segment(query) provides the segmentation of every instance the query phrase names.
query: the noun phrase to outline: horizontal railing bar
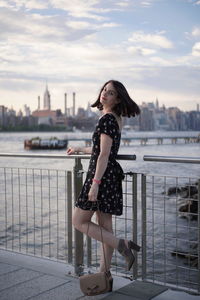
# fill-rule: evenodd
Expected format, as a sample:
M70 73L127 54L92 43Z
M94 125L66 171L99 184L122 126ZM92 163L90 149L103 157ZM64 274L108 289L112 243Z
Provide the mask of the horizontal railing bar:
M85 154L70 155L62 154L33 154L15 153L0 153L0 157L7 157L30 158L45 158L62 159L73 159L77 158L84 159L90 159L91 157L91 155ZM136 155L132 155L121 154L117 155L117 160L136 160Z
M144 155L143 158L144 161L148 161L161 162L165 162L182 163L191 163L200 164L200 157L183 157L167 156L158 156L148 155Z
M196 135L186 136L180 136L182 135L174 136L131 136L123 135L122 134L121 139L133 140L137 140L150 139L163 139L161 140L168 139L194 139L199 137L198 132ZM74 138L76 137L68 137L67 140L70 141L92 141L92 137Z

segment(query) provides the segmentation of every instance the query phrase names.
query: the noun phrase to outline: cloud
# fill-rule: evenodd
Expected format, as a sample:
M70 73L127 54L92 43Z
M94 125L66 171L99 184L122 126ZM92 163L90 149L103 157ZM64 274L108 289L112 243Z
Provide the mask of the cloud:
M152 2L150 1L142 1L141 4L141 6L146 7L148 7L152 5Z
M0 14L0 37L2 41L4 40L10 43L15 41L17 45L24 43L33 43L37 44L39 42L51 43L62 42L70 41L80 39L86 36L95 32L95 30L88 28L74 28L67 26L66 22L66 18L57 16L44 16L33 14L27 14L22 11L13 11L6 9L1 9Z
M115 4L117 5L124 8L125 7L127 7L131 4L127 1L128 2L122 1L124 2L119 2Z
M127 48L127 50L130 54L135 55L144 56L148 56L156 53L156 50L148 48L144 48L137 46L133 47L135 46L131 46Z
M150 58L151 62L155 63L153 64L157 66L163 66L161 67L167 66L171 66L175 65L174 60L173 62L170 60L165 59L165 58L153 56L153 57Z
M194 27L189 39L195 39L196 44L186 46L189 53L184 56L178 52L178 47L167 53L162 50L173 48L173 43L167 36L166 31L138 31L132 32L132 19L126 19L125 13L121 19L114 12L120 12L129 11L128 18L131 10L134 14L134 8L141 7L146 11L150 5L153 5L156 1L140 0L136 1L90 0L75 0L71 1L61 0L6 0L0 0L0 61L1 65L0 80L1 87L0 96L12 100L15 92L16 104L22 98L33 96L37 103L37 94L43 91L46 79L48 80L50 87L50 93L57 89L63 102L63 94L66 90L77 91L77 95L82 93L87 101L91 99L104 81L111 78L115 78L126 82L129 87L133 86L148 93L152 88L154 94L159 89L166 93L166 100L169 90L174 91L174 94L189 95L193 92L197 94L199 90L199 83L194 79L199 77L199 73L191 72L194 66L198 70L199 52L199 26ZM141 28L148 28L140 19L140 23ZM122 30L117 30L119 26L123 26ZM188 67L183 72L182 66ZM80 106L85 100L81 99ZM130 37L128 41L126 36Z
M48 7L48 1L38 0L15 0L17 6L20 7L25 7L27 9L47 9Z
M4 8L8 8L12 9L14 7L9 1L5 0L0 0L0 7Z
M156 47L161 48L168 49L173 48L173 43L162 34L149 34L151 33L146 34L142 31L135 31L128 40L131 42L139 44L143 44L152 45Z
M97 24L93 24L89 22L81 21L69 21L65 23L67 24L66 25L70 27L78 30L79 29L90 29L92 28L94 30L98 30L104 28L109 28L118 27L122 25L117 23L112 22Z
M196 38L200 37L200 27L195 27L192 31L192 36Z
M70 21L66 22L66 25L72 28L77 29L86 29L90 27L91 25L91 23L84 21Z
M69 15L78 18L87 18L94 19L98 21L102 21L107 19L106 17L99 15L99 11L96 5L100 3L100 0L84 0L86 1L79 0L67 1L66 3L66 0L49 0L50 3L53 8L58 8L67 11Z
M192 49L192 55L196 57L198 57L196 56L200 57L200 42L196 43L195 43Z
M118 23L110 22L111 23L107 22L109 23L104 23L98 27L104 28L108 28L119 27L122 25Z
M109 11L109 9L105 8L106 9L96 7L100 2L101 4L101 0L83 0L85 1L79 0L68 1L64 0L31 0L10 0L4 1L6 0L0 0L0 7L11 8L9 9L16 10L33 10L54 9L58 9L64 11L65 11L71 16L78 18L90 18L99 21L107 20L106 16L101 16L100 13L104 13Z
M44 9L48 8L48 1L38 0L28 0L30 1L24 0L12 0L14 1L8 0L0 0L0 7L9 8L14 9L12 10L27 9L29 10L34 9Z

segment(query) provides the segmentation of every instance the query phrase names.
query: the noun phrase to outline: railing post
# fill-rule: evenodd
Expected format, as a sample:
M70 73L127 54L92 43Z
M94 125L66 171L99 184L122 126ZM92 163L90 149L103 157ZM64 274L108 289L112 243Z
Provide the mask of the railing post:
M198 292L200 292L200 178L198 181Z
M134 173L132 175L132 206L133 208L132 213L133 211L132 220L133 236L132 238L135 244L136 243L137 245L137 175L138 174ZM134 255L136 259L136 260L133 266L133 279L137 279L138 273L138 268L137 253L138 252L134 251Z
M142 280L145 280L146 278L146 241L146 223L147 225L146 218L146 176L145 174L141 174L141 209L142 233Z
M81 271L82 273L83 257L83 234L79 231L75 229L75 265L74 263L75 270L75 274L80 275ZM74 203L78 197L82 187L82 174L81 170L82 170L81 158L77 157L76 159L75 157L74 176Z
M88 235L87 237L87 267L90 267L91 266L92 254L92 241L90 237Z

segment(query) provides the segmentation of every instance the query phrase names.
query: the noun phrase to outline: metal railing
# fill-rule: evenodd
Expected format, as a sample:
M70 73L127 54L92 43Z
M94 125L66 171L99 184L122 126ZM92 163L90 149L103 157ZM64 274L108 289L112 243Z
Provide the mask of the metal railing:
M142 246L143 250L142 267L142 279L151 280L155 282L160 282L177 287L184 287L190 290L195 290L200 292L200 274L199 265L200 249L199 245L200 239L200 228L199 226L200 212L198 204L200 200L200 180L197 178L166 176L151 174L146 175L142 174L141 182L142 232Z
M143 158L144 161L162 162L166 162L179 163L185 163L200 164L200 157L182 157L166 156L161 156L145 155Z
M124 200L123 215L114 217L113 221L114 233L117 237L123 237L133 240L142 246L142 251L136 257L136 262L131 272L125 272L125 261L115 250L112 263L112 271L119 275L127 276L131 278L140 278L144 280L157 282L167 285L200 293L200 204L200 182L199 178L169 176L156 174L146 174L127 172L123 184L123 196ZM85 237L79 232L72 229L72 217L73 201L79 193L85 176L81 161L90 158L90 155L76 155L72 156L60 155L46 155L14 154L14 157L25 158L36 157L40 160L46 158L71 159L76 160L73 171L64 170L33 168L18 168L0 167L0 247L6 249L62 260L73 264L77 274L89 268L96 268L99 264L99 242ZM133 155L118 156L118 159L133 160L137 157ZM0 157L13 157L13 154L0 154ZM185 162L191 163L188 159L181 158ZM86 242L87 248L83 247ZM178 162L175 157L174 161Z

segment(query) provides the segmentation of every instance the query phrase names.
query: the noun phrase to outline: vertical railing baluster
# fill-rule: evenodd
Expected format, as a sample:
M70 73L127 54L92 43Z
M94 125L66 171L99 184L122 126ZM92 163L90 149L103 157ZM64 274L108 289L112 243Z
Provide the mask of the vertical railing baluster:
M142 229L142 280L145 280L146 278L147 267L146 264L146 258L147 260L146 253L147 249L146 248L146 243L147 235L146 228L147 224L146 215L146 176L145 174L141 174L141 215L142 225L141 223Z
M40 229L41 227L40 233L41 231L41 256L43 256L43 186L42 169L40 169L40 185L41 183L40 189L41 203L40 212L41 224Z
M34 226L33 231L33 237L34 241L33 239L34 249L34 256L36 253L36 246L35 244L36 240L36 236L35 232L36 228L35 229L36 224L35 217L36 217L35 206L35 174L34 169L32 169L33 183L33 228Z
M67 193L67 172L65 169L64 174L64 224L65 222L64 231L64 240L65 246L64 246L66 258L66 263L68 260L68 252L69 250L67 246L67 242L68 234L67 236L68 228L67 224L68 220L68 216L67 209L68 204Z
M155 221L154 223L155 219L155 212L154 207L155 209L154 194L154 187L155 189L154 182L154 174L152 177L152 257L153 265L152 263L153 272L152 270L153 276L153 281L155 280L154 275L155 277Z
M50 181L50 170L48 170L48 187L49 195L48 199L49 211L49 257L51 257L51 199L50 195L51 196Z
M14 248L14 191L13 186L14 188L13 177L13 168L11 168L11 186L12 202L12 251Z
M74 264L75 269L75 273L78 275L80 274L82 270L83 260L83 234L79 231L75 229L75 266ZM74 176L74 201L78 198L82 185L82 171L81 173L82 168L81 159L77 157L76 159L75 157Z
M164 221L163 219L164 226L163 231L164 231L163 233L164 237L163 235L164 241L163 240L164 251L164 282L166 285L167 277L167 273L166 262L167 258L166 251L166 176L164 176Z
M21 252L21 192L20 183L21 185L20 176L20 171L18 167L18 184L19 192L18 190L19 194L19 252Z
M6 168L4 168L4 175L5 189L4 188L5 194L5 247L7 250L7 224L8 220L6 219L8 219L7 212L7 179L6 172Z
M92 256L92 240L88 235L87 238L87 267L90 267L91 266Z
M187 244L188 248L188 267L189 265L188 274L188 281L190 284L190 280L191 266L191 252L190 243L189 239ZM189 234L191 234L190 230L191 224L191 219L193 216L193 214L190 208L189 211L189 217L187 225L188 225L187 231L188 231L189 236L192 236ZM189 196L189 201L191 201L191 187L192 185L191 178L188 178L189 189L189 193L188 198Z
M175 264L176 268L176 286L178 286L178 264L177 266L178 258L178 253L177 255L178 249L178 195L176 192L176 222L175 220L176 226L176 248L175 246L176 252L176 266ZM178 181L178 177L176 177L176 190L177 188L179 183Z
M128 220L127 222L128 216L127 212L128 206L128 175L126 176L125 187L125 192L124 203L125 211L122 213L126 216L124 218L125 222L124 220L124 225L125 239L127 239L127 235L128 231L127 228L127 224Z
M58 170L56 170L56 195L57 211L57 252L56 256L58 260L59 254L59 202L58 187Z
M197 246L198 252L198 291L200 294L200 178L198 181L198 248Z
M137 174L135 173L133 173L132 178L132 225L133 231L132 229L133 234L132 238L135 244L136 243L137 245ZM136 259L136 260L133 266L133 279L136 279L138 275L138 260L137 253L138 252L134 251L134 255Z
M68 216L64 219L67 221L66 227L67 225L67 229L68 245L68 263L72 263L73 258L72 249L72 173L71 171L67 171L67 211L66 216Z
M28 186L27 173L27 169L25 169L25 183L26 191L25 195L26 199L26 253L28 253L28 243L29 229L28 231L29 221L28 206Z

